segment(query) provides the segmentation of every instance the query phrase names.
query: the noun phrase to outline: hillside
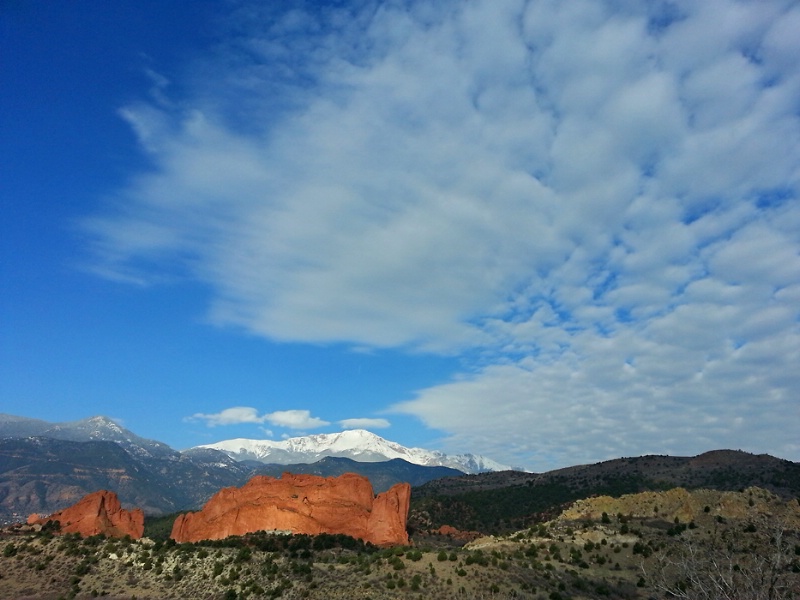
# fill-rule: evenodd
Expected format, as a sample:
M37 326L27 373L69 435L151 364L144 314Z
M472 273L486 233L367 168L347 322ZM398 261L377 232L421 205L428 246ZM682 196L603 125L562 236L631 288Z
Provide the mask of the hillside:
M525 527L531 522L551 519L569 502L595 495L616 496L646 491L659 491L679 487L690 489L706 488L727 491L734 491L757 485L784 498L800 497L800 464L765 455L755 455L739 451L719 450L692 457L649 456L617 459L589 465L581 465L539 474L515 472L488 473L437 480L416 488L412 497L411 525L421 530L435 529L446 524L462 530L474 530L489 533L502 533Z
M27 532L24 527L0 531L0 597L54 600L60 597L154 598L184 598L222 600L251 597L367 600L403 598L472 599L599 600L609 598L636 600L665 597L752 600L763 598L787 600L800 594L800 540L796 526L800 519L800 505L753 487L742 492L680 491L584 500L553 519L503 537L484 537L464 546L443 544L435 547L416 541L416 547L378 549L344 536L278 536L261 533L214 542L182 544L144 539L140 541L66 537L54 538L51 532ZM686 507L694 507L690 520L680 520ZM718 590L729 595L703 593Z

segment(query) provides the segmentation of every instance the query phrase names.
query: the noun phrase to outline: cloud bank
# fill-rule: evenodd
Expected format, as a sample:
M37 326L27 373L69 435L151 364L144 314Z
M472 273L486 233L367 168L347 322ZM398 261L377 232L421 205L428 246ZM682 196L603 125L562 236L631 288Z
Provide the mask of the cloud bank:
M615 2L478 0L469 3L369 2L336 8L284 12L242 5L216 57L196 64L194 90L185 98L127 106L122 112L154 164L111 200L108 210L87 220L98 273L144 283L176 278L199 280L212 289L210 319L272 339L463 355L465 371L392 407L448 434L448 445L534 468L647 452L692 452L732 446L800 460L798 393L800 389L800 210L797 203L800 172L800 8L791 1ZM211 425L230 417L197 414Z

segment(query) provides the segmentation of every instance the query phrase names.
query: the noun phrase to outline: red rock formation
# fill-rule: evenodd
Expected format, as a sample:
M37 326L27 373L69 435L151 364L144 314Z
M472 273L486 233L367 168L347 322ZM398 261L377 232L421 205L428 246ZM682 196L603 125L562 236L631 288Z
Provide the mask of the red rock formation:
M84 536L103 534L110 537L122 537L129 535L135 539L142 538L144 527L144 516L142 510L137 508L131 511L123 509L116 494L110 491L102 490L85 496L75 504L46 518L33 513L28 519L28 524L45 524L49 521L60 521L60 533L78 533Z
M456 540L468 542L480 538L484 534L474 531L462 531L450 525L442 525L440 528L430 533L447 537Z
M230 487L222 489L209 500L200 512L181 514L174 523L171 536L176 542L192 542L208 539L221 539L231 535L240 535L261 530L310 534L341 533L381 546L401 545L409 543L406 527L410 498L410 484L397 484L387 491L375 497L369 479L350 473L334 478L284 473L280 479L264 476L255 476L241 488Z

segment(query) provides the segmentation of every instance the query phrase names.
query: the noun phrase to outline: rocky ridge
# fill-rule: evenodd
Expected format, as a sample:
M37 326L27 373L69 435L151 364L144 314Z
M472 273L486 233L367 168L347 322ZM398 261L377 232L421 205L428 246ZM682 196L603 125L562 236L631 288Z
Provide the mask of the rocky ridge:
M721 491L704 489L691 491L679 487L662 492L647 492L624 495L620 497L602 496L578 500L562 513L560 520L602 520L604 515L623 515L634 518L651 518L688 523L704 515L726 519L736 519L740 520L765 518L779 519L789 527L800 528L800 504L796 501L785 501L775 494L757 487L751 487L739 492Z
M264 476L255 476L241 488L231 487L222 489L209 500L201 511L182 514L174 522L171 537L177 542L194 542L210 539L217 539L264 530L317 535L321 533L344 534L381 546L403 545L409 542L406 527L411 489L407 483L397 484L375 498L368 478L349 473L333 478L284 473L280 479Z
M141 509L126 510L122 507L116 493L105 490L101 490L87 495L73 505L63 510L48 516L41 516L35 513L29 516L27 523L31 525L39 525L43 526L50 522L58 521L60 525L59 533L77 533L84 537L102 534L108 537L122 537L129 536L134 539L142 538L144 527L144 515Z

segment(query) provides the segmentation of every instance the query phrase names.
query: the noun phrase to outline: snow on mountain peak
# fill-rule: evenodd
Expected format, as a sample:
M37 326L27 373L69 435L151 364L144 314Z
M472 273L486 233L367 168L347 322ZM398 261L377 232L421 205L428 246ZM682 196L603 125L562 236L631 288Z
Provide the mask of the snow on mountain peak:
M288 465L302 463L313 463L327 456L343 457L362 462L378 462L400 458L413 464L427 466L445 466L457 469L466 473L476 473L486 471L510 470L510 467L482 456L469 454L457 455L447 455L441 452L417 448L409 448L383 438L369 431L362 429L355 429L334 433L316 434L277 441L273 440L236 439L226 440L197 447L219 450L238 460L255 460L265 463Z

